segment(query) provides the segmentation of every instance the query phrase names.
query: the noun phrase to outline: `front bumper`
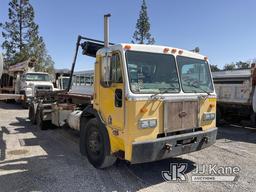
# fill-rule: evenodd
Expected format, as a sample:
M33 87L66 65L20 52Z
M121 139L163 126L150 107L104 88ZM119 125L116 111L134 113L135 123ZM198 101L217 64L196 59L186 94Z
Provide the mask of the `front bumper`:
M150 162L154 161L168 158L181 155L187 153L200 150L204 148L208 147L216 142L217 128L212 128L204 131L200 131L178 135L171 136L160 138L154 140L143 142L136 142L132 143L132 154L131 163L134 164L139 163ZM188 140L192 142L187 143L182 141L186 141Z

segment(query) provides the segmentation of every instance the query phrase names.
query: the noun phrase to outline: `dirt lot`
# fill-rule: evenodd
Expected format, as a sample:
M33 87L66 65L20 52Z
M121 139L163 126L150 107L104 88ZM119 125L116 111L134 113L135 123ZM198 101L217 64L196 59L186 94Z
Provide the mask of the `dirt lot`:
M184 155L176 158L150 163L135 165L128 165L125 161L120 161L114 166L106 170L98 170L91 166L85 157L81 156L79 152L79 137L78 133L69 129L52 129L44 131L39 130L28 121L27 117L29 111L21 109L18 105L0 103L0 191L96 191L184 191L255 191L256 187L256 129L233 126L220 127L217 142L211 147L198 152ZM238 166L240 169L235 182L192 182L191 177L196 168L196 165L204 165L232 166ZM170 170L169 163L187 163L188 167L185 172L187 177L187 181L182 183L164 181L161 172Z

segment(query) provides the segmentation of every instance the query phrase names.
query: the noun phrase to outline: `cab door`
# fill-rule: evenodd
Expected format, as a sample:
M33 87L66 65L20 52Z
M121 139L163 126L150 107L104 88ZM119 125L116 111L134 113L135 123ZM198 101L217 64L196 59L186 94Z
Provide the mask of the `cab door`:
M116 129L123 129L124 125L124 90L123 75L122 71L123 67L120 54L118 52L114 52L111 57L110 60L110 76L111 82L110 86L104 86L104 83L101 82L99 97L99 101L100 105L99 106L102 117L105 121L109 127ZM102 74L101 77L99 78L102 78Z

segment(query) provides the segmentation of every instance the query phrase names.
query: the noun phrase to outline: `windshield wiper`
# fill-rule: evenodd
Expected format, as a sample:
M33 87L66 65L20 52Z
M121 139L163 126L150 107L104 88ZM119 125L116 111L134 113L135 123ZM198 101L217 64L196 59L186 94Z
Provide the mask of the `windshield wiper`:
M154 94L149 97L154 98L155 98L155 97L160 94L169 93L167 92L171 89L175 89L175 87L167 87L169 88L165 88L163 91L159 91L159 92Z
M207 95L210 95L210 92L207 91L199 86L197 86L193 84L188 84L188 83L185 85L190 86L191 86L195 88L199 89L205 93L207 93Z

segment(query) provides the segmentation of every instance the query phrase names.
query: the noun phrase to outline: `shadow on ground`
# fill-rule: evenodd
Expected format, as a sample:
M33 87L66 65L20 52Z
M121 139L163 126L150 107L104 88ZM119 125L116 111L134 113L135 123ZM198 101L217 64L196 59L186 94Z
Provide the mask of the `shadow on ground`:
M218 132L217 139L225 139L233 141L247 142L250 143L256 143L256 128L252 127L240 126L242 125L236 124L238 125L230 124L223 124L219 126Z
M7 101L9 102L0 101L0 109L15 110L24 110L24 108L22 108L21 104L18 103L14 101Z
M27 118L17 117L10 124L0 127L0 181L1 191L134 191L165 182L161 173L170 169L170 163L187 163L188 167L185 173L187 174L195 169L195 162L182 158L175 158L154 162L134 165L130 165L124 161L119 161L111 168L104 170L98 170L91 166L85 157L81 156L79 152L79 133L73 130L66 128L61 129L57 128L51 128L45 131L40 130L29 122ZM16 134L26 134L27 132L35 136L33 137L18 140L20 144L23 148L36 146L45 151L46 155L41 155L30 157L17 158L12 160L6 160L6 142L3 135ZM252 143L256 143L256 128L244 127L227 124L219 127L217 139L225 139L231 141L238 141ZM17 105L9 104L0 104L0 108L7 108L13 110L17 109ZM13 151L19 153L27 151Z
M127 165L127 167L131 172L132 174L136 175L137 178L141 180L144 184L148 186L158 184L163 182L164 180L161 173L163 172L161 171L170 171L170 163L179 165L180 163L187 164L187 168L185 172L185 174L187 174L195 169L195 167L194 162L187 159L179 158L170 158L172 159L167 159L155 162L147 163L132 165Z
M3 138L3 134L6 133L4 134L9 134L8 128L7 130L5 126L2 126L0 129L0 161L4 160L5 158L6 144Z
M79 136L77 132L70 129L66 129L52 128L45 131L40 130L29 122L27 118L16 117L15 121L9 124L11 127L2 127L0 134L0 143L1 151L5 154L5 142L3 139L3 134L10 134L8 129L12 129L13 134L20 134L33 133L34 138L20 139L21 146L28 147L39 146L45 151L47 155L22 158L18 158L13 160L5 160L5 155L1 155L0 164L0 170L9 173L0 175L0 181L1 191L31 191L35 190L44 191L129 191L134 191L160 183L165 182L161 175L161 171L168 171L170 168L170 163L187 163L188 167L185 173L188 173L195 169L194 162L186 159L179 158L175 158L149 163L130 165L123 161L119 161L112 167L105 170L98 170L91 166L85 157L81 156L79 150Z

